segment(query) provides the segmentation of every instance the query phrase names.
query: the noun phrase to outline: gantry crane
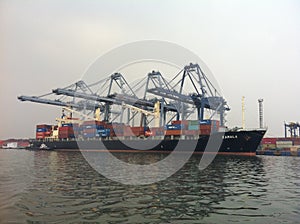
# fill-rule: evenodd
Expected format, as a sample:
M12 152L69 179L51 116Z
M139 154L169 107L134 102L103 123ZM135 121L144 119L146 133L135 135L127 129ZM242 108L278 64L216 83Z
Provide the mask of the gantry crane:
M196 107L198 116L198 120L203 121L204 119L204 110L207 109L214 111L209 119L211 119L217 112L220 116L220 124L223 126L225 122L224 116L226 111L230 110L225 100L219 93L212 83L204 73L198 64L191 64L184 67L170 82L166 82L165 79L160 79L158 83L161 84L153 88L146 88L146 92L166 98L173 100L179 103L177 117L179 120L181 112L181 118L185 119L190 112L183 108L187 105L192 105ZM186 79L190 80L192 88L193 93L184 94L183 90L186 82ZM173 85L171 84L175 79L181 75L182 73L182 78Z
M288 136L287 132L289 131L290 135L290 137L299 137L300 135L300 124L297 122L291 122L287 123L284 123L285 133L285 138L289 137Z
M104 79L92 84L87 84L82 80L64 88L53 89L51 94L57 96L63 97L66 99L44 99L46 95L38 97L32 96L21 96L17 98L22 101L28 101L65 107L70 113L76 113L79 111L84 114L89 113L97 113L100 120L100 111L104 121L112 121L118 117L123 121L123 114L127 111L127 124L138 114L141 114L141 125L147 125L152 121L147 121L147 116L151 116L155 118L156 125L163 126L175 117L178 119L187 119L196 109L198 120L202 121L204 118L204 112L206 109L214 111L211 117L218 112L220 116L221 125L224 125L224 114L229 108L226 102L203 72L198 64L191 64L184 67L178 74L173 77L171 81L167 81L160 72L153 71L147 75L143 97L138 97L135 91L120 73L115 73ZM188 90L193 92L188 94L184 92L184 87L188 80L190 81L192 87ZM173 112L171 119L167 122L166 117L167 112ZM113 106L123 107L123 109L116 111L111 110ZM88 114L86 118L93 118ZM111 114L115 114L113 119ZM69 97L72 99L65 100Z

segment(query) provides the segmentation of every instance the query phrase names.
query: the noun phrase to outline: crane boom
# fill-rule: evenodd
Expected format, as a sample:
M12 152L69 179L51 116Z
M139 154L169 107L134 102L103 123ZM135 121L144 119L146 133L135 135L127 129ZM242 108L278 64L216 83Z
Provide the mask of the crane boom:
M38 97L32 96L20 96L17 98L21 101L27 101L44 104L55 105L55 106L70 107L75 108L81 110L85 109L90 110L95 110L95 108L99 108L102 110L103 110L102 105L91 104L87 103L78 104L77 102L77 104L70 102L63 102L59 100L57 100L43 99Z

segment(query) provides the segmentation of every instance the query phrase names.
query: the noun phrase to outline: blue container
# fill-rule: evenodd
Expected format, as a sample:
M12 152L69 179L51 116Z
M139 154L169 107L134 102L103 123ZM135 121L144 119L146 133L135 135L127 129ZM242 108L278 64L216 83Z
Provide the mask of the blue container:
M83 129L80 127L73 127L73 130L76 131L81 131Z
M291 155L290 151L281 151L281 156L291 156Z
M38 128L37 127L36 132L46 132L48 130L45 128Z
M73 124L71 123L64 123L63 122L62 127L73 127Z
M85 127L83 128L90 129L96 129L97 128L96 125L87 125L82 127Z
M274 151L269 150L265 150L267 151L264 151L264 155L269 155L273 156L274 155Z
M172 125L166 125L165 129L168 130L179 130L184 129L184 125L182 124L176 124Z
M211 124L211 120L202 120L204 121L199 121L199 124Z
M105 137L110 136L110 129L105 129L105 131L100 133L101 138L102 137Z
M103 125L99 125L98 124L97 129L104 129L104 126Z
M83 136L86 138L91 138L99 136L99 134L93 133L83 133Z

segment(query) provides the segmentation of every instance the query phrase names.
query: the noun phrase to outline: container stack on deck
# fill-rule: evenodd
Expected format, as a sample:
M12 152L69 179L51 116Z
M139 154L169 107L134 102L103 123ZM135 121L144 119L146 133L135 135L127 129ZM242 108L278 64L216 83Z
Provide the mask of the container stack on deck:
M200 124L198 120L176 120L172 121L170 125L165 125L165 127L153 127L153 128L138 126L130 126L123 123L112 122L108 123L103 121L99 121L89 120L90 121L85 121L80 125L77 123L62 123L60 128L58 126L58 139L70 139L80 137L87 139L92 138L135 137L165 136L190 136L209 135L213 132L218 131L219 127L219 121L215 120L206 120L201 122ZM37 125L37 132L36 139L44 139L51 136L52 130L51 132L52 125L41 124L43 125Z
M81 133L84 138L89 138L102 137L106 137L110 136L110 130L107 126L105 122L95 121L85 121L80 127ZM79 133L80 135L80 132Z
M44 124L40 124L42 125L37 125L36 128L36 139L45 139L43 138L47 137L51 136L52 126L50 125Z
M60 139L75 138L75 136L78 136L79 130L79 125L77 124L68 123L64 123L63 125L62 123L62 126L58 128L58 135Z

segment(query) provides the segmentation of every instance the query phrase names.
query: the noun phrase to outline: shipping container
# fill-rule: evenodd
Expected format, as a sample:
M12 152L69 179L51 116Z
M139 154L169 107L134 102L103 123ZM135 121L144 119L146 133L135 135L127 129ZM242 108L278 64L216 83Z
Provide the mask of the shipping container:
M211 120L201 120L203 121L199 121L199 124L203 125L201 124L206 125L210 125L211 124Z
M183 132L183 135L194 135L192 136L196 135L199 135L199 131L197 130L183 130L182 134Z
M173 125L182 125L180 124L187 126L189 122L188 120L175 120L170 123Z
M261 144L261 146L262 150L271 149L275 149L276 148L276 144Z
M276 141L276 147L281 148L289 147L293 146L293 142L291 141Z
M97 129L93 128L89 129L85 129L81 132L84 133L97 133Z
M166 125L165 129L168 130L184 130L185 128L186 127L182 124L174 124L170 125Z
M164 134L164 128L160 127L153 127L149 129L152 134L150 135L155 136L163 136Z
M40 133L36 133L36 139L45 139L43 138L48 137L48 135L46 135L42 132L38 132Z
M188 120L188 125L191 126L198 126L199 124L199 120Z
M200 129L199 133L200 131L200 135L210 135L211 134L211 130L207 129Z
M96 133L83 133L83 137L86 138L91 138L100 137L100 135Z
M263 144L276 144L277 138L263 138L261 142Z
M198 124L196 125L190 125L188 126L188 130L199 130L199 125Z
M211 131L211 127L212 129L211 125L203 124L202 123L199 127L200 130L207 130Z
M42 128L38 128L37 127L36 132L46 132L50 129Z
M176 136L183 134L182 133L182 131L180 130L166 130L165 133L166 136L173 136L171 135Z
M52 125L42 124L38 125L36 125L37 130L39 128L52 129Z

